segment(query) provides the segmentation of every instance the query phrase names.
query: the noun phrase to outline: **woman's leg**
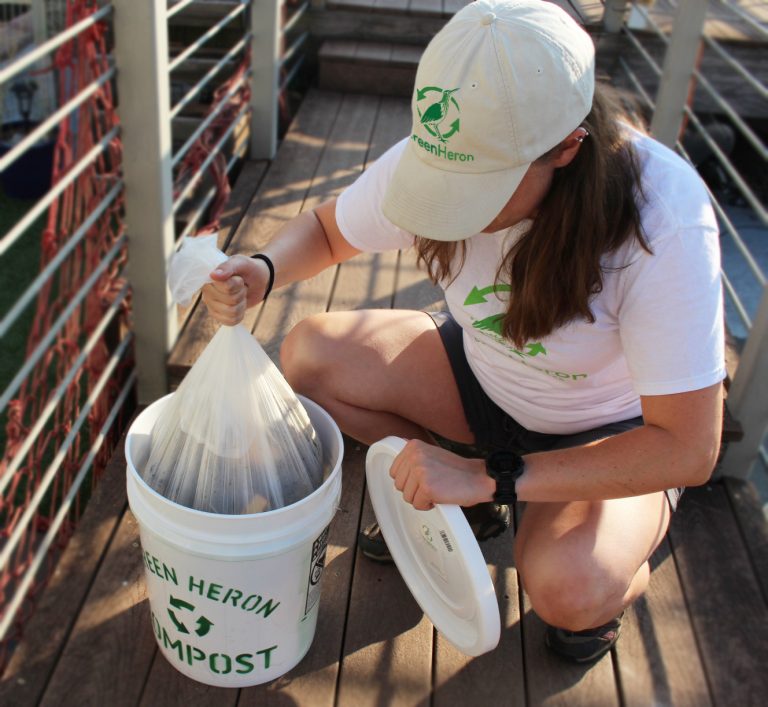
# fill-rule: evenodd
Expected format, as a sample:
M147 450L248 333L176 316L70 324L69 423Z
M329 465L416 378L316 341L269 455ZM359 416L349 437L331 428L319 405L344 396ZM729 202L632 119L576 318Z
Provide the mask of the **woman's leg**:
M670 520L670 510L665 494L661 492L643 496L597 502L527 503L515 542L516 564L523 586L530 598L533 609L548 624L572 631L580 631L603 625L617 616L646 590L649 578L648 559L664 537Z
M363 310L357 311L319 314L303 320L285 338L281 351L282 368L288 381L295 390L315 401L328 411L346 434L367 444L389 435L429 440L427 429L459 442L473 443L473 437L464 414L458 390L441 337L431 317L424 312L391 310Z

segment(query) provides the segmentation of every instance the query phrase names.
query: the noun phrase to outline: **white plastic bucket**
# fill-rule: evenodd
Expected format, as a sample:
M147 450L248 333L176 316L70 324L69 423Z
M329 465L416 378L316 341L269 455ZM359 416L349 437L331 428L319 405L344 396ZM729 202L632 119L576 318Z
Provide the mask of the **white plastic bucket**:
M343 439L333 419L313 401L301 398L323 445L325 466L332 468L323 484L315 492L295 504L277 510L251 515L220 515L198 511L175 504L151 489L138 474L148 457L151 430L170 395L153 403L136 418L127 435L126 448L128 501L139 525L153 633L164 656L178 671L199 682L222 687L241 687L272 681L298 664L310 648L316 627L320 586L330 523L340 502Z

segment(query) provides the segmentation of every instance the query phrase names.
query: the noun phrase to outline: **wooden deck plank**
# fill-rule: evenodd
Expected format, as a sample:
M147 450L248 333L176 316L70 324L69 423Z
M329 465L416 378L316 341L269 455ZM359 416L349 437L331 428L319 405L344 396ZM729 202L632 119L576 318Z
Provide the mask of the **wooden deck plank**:
M346 95L339 110L339 116L327 141L327 146L319 163L317 176L312 182L302 206L302 211L310 210L326 200L336 196L359 175L362 170L377 112L379 101L378 97L363 95ZM335 273L335 269L328 269L308 280L299 282L276 291L270 296L269 306L263 309L254 329L255 335L270 356L277 361L280 343L294 325L308 316L326 310L330 301Z
M5 670L0 688L0 704L11 705L37 704L53 672L93 581L93 577L101 563L127 504L125 485L125 465L122 453L124 436L118 444L118 451L107 466L79 523L78 530L71 539L24 632L23 639Z
M544 642L545 624L533 611L529 597L521 587L520 594L523 613L521 623L527 700L530 705L540 705L570 707L574 705L594 705L607 706L620 704L611 655L607 654L594 664L580 665L568 662L547 649ZM518 527L522 510L519 504L516 510L516 527Z
M279 228L299 213L316 170L325 149L325 142L334 122L342 100L339 94L324 92L310 92L306 97L262 183L258 193L250 205L230 242L228 253L254 253L264 246ZM175 371L182 377L210 339L217 326L202 306L194 314L186 330L169 357L169 373ZM245 323L251 328L259 311L251 311Z
M156 651L156 645L151 629L139 543L138 524L130 511L126 510L94 582L85 605L78 616L75 626L41 702L42 706L59 707L90 705L130 706L137 705Z
M190 679L180 673L166 660L161 651L157 650L143 694L139 703L141 707L186 707L190 705L197 707L236 707L238 696L238 689L213 687ZM145 629L149 634L151 629L148 614Z
M768 610L722 484L713 484L687 491L670 527L670 539L714 701L719 704L757 705L762 703L768 691L768 673L765 669L765 658L768 654Z
M740 528L743 539L755 571L756 578L761 588L764 600L768 603L768 528L760 499L754 485L748 481L732 478L724 478L723 482L737 522Z
M684 596L669 543L665 539L651 560L652 570L648 592L626 611L621 637L615 648L617 667L624 705L642 707L648 704L703 707L711 704L705 671L700 659Z
M544 643L545 624L532 610L528 597L524 594L524 613L522 624L527 689L529 704L540 705L570 707L574 705L598 705L605 706L619 704L619 700L610 653L603 657L593 665L582 666L565 661L548 650Z
M508 532L495 539L481 544L493 580L500 609L502 631L498 646L492 651L476 658L467 657L455 649L438 633L436 639L434 675L433 707L463 707L476 704L502 704L509 707L522 706L526 704L524 667L520 618L519 587L517 572L514 565L512 532Z
M345 455L343 465L342 497L339 508L331 525L315 638L307 655L296 668L270 684L242 689L238 707L280 707L286 705L311 705L315 707L332 707L335 701L337 680L344 640L344 633L353 573L356 559L356 539L359 527L364 481L364 463L366 448L345 437Z
M217 326L207 315L205 308L197 296L189 307L178 307L180 331L178 339L181 343L170 352L166 369L172 390L176 387L188 370L190 361L194 361L216 331ZM264 160L246 161L236 181L220 220L220 226L217 236L217 246L226 253L231 241L268 168L268 162Z
M398 255L395 251L381 253L362 253L339 267L329 311L345 311L364 308L391 308L396 284ZM390 147L407 133L410 123L410 102L406 99L382 98L365 162L366 168L376 160Z
M432 625L422 612L395 567L359 558L355 568L337 700L338 707L407 707L428 702L431 688L433 637ZM361 526L365 526L375 519L370 501L366 495Z

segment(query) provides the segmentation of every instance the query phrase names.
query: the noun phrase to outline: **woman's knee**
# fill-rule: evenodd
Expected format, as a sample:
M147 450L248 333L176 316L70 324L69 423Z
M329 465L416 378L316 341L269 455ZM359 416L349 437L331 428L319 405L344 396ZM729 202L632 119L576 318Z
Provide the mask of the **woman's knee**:
M317 314L304 319L293 327L283 340L280 350L280 360L283 374L293 389L300 393L306 393L323 381L323 372L330 358L329 350L334 345L328 331L327 314Z
M556 551L548 554L537 553L535 557L516 557L516 564L523 587L528 595L533 609L542 620L551 625L573 631L590 628L609 619L605 614L618 614L623 608L623 601L635 573L621 571L618 566L589 557L579 559L568 553L560 553Z

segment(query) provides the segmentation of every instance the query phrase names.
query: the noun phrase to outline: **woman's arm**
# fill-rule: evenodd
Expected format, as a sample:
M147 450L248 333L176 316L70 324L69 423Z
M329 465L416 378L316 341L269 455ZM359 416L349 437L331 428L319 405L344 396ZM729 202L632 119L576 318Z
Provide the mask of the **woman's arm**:
M315 209L301 214L287 223L275 236L262 252L270 258L275 268L275 288L309 278L330 266L347 260L360 252L345 240L338 227L335 216L336 200L332 199L322 204ZM265 262L243 255L234 255L210 274L214 282L202 288L203 300L212 316L224 324L233 325L241 321L247 308L262 302L269 276L269 270Z
M537 453L526 456L526 471L516 484L520 500L540 501L591 500L640 495L672 487L701 485L709 479L717 459L720 443L722 423L722 384L718 383L703 389L684 393L641 397L644 426L576 448Z
M525 455L526 470L515 485L519 500L544 502L606 499L640 495L675 487L701 485L709 479L719 451L722 422L722 384L718 383L700 390L678 394L641 397L644 426L578 447ZM392 466L391 472L397 487L416 508L427 509L436 503L456 503L466 505L492 500L495 482L486 475L484 460L462 458L421 442L410 442Z

